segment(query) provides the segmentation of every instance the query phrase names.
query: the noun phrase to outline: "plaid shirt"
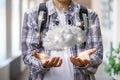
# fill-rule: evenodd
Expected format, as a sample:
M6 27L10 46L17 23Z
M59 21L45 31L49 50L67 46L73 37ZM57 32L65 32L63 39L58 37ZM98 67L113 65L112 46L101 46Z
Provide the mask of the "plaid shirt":
M49 30L50 21L54 22L57 21L59 22L59 19L58 19L56 10L51 0L49 0L47 3L48 12L49 20L47 20L46 26L44 30L41 34L41 38L36 36L37 31L39 31L38 24L36 22L38 15L37 16L38 6L25 12L24 17L24 19L22 31L22 54L24 63L28 65L30 69L30 73L29 80L39 80L41 77L41 80L45 80L43 78L46 72L49 71L49 68L44 68L39 60L32 55L32 53L35 48L32 46L35 45L37 46L40 47L35 49L39 52L43 50L43 47L38 43L42 42L42 38L44 37L45 32ZM95 80L94 74L95 74L98 67L101 64L103 56L103 48L101 35L100 26L98 15L94 12L88 9L88 14L89 14L88 18L90 23L91 24L95 26L91 28L89 26L89 29L87 37L86 43L87 44L77 45L74 47L70 48L71 52L74 56L76 56L78 51L86 50L90 49L95 48L97 49L96 53L90 56L91 57L91 61L89 65L85 67L79 67L74 65L74 80ZM67 11L65 11L66 18L66 22L68 21L72 22L70 24L74 25L75 21L75 16L79 17L78 13L80 8L79 5L73 2L71 2L70 6L69 6ZM49 55L50 53L51 52L44 49L45 53Z

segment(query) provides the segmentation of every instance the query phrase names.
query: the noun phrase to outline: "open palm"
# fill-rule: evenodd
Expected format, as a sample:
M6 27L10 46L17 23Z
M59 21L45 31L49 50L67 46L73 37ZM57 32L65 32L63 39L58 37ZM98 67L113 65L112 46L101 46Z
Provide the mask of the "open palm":
M79 55L76 57L70 57L71 62L75 65L81 67L82 67L90 63L90 55L94 54L96 51L96 49L90 49L85 51L77 54Z
M34 56L40 60L43 66L43 67L47 68L54 67L60 67L62 63L62 59L59 57L54 57L50 58L49 56L44 53L37 53L35 50L33 53L33 57Z

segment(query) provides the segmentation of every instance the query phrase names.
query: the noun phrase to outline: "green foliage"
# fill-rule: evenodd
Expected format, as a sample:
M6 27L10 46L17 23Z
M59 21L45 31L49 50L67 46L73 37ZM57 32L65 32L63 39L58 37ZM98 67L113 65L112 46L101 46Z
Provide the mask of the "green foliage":
M116 48L112 48L112 53L113 51L114 55L115 56L107 55L106 56L108 60L108 64L106 65L105 66L104 71L110 75L111 77L112 71L114 75L118 75L120 72L120 56L117 55L120 55L120 43L119 43L117 48L115 49ZM116 60L117 60L117 61L116 62Z
M106 65L104 69L106 73L109 73L107 74L111 75L111 68L110 67Z

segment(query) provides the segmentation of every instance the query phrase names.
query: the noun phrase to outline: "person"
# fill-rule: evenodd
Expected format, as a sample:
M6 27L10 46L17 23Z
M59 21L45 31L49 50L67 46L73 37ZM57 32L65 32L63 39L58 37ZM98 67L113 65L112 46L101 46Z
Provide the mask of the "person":
M29 80L95 80L95 78L94 74L96 73L97 69L102 62L103 54L103 48L101 34L99 19L97 14L93 11L89 9L88 10L88 16L89 22L95 27L90 27L88 31L87 37L86 44L76 45L75 47L68 49L64 51L53 51L47 50L43 47L41 47L42 44L40 46L40 41L42 42L42 38L46 37L45 36L45 34L50 28L50 24L51 26L56 19L59 23L59 24L63 24L63 25L67 23L68 25L68 21L70 21L69 25L75 25L76 21L76 20L79 16L78 14L80 9L79 5L71 0L50 0L46 2L46 7L47 5L49 19L47 19L46 25L44 30L40 33L40 37L36 37L36 33L37 34L39 30L37 22L36 23L37 18L38 6L25 12L24 17L22 35L22 54L24 63L28 65L30 70L29 73ZM33 47L33 45L37 45L39 47L37 48ZM54 53L58 54L55 57ZM69 56L66 59L65 55Z

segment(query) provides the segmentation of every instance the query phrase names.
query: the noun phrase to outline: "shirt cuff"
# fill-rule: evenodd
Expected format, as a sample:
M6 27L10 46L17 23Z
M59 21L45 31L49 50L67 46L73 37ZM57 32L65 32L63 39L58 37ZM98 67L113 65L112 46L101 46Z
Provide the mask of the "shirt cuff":
M32 66L32 68L33 72L38 73L47 73L45 72L49 71L50 68L44 68L40 60L36 58L33 59L37 62L37 64Z

